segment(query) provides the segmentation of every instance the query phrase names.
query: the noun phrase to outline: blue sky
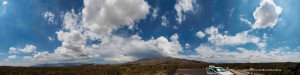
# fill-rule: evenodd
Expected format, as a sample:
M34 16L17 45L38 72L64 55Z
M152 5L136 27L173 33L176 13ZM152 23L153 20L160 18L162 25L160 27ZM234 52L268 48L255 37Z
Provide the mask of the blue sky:
M1 0L0 13L0 65L23 66L27 66L35 64L52 63L90 63L111 64L128 62L144 58L159 57L170 57L181 58L218 63L253 62L300 62L299 45L299 17L296 16L300 11L298 0L291 0L287 1L277 0L232 0L228 1L218 0L75 0L31 0L27 1L13 0Z

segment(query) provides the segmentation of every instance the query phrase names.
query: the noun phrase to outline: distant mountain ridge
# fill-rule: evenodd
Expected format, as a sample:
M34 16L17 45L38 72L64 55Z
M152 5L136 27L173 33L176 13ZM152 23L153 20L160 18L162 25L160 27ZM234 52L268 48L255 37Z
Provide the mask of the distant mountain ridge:
M165 57L156 57L154 58L146 58L131 62L120 64L109 64L112 65L159 65L176 64L180 65L187 64L205 64L206 62L199 61L193 60L183 59L179 58ZM50 63L46 64L41 64L33 65L33 67L68 67L85 66L92 66L105 65L109 65L107 64L102 64L86 63L51 63L53 64Z
M33 67L71 67L82 66L93 65L95 64L81 63L49 63L47 64L39 64L31 66Z
M127 63L127 65L157 65L172 64L180 64L178 65L183 64L202 64L207 62L198 61L194 60L182 59L178 58L166 57L159 57L157 58L147 58L131 62Z

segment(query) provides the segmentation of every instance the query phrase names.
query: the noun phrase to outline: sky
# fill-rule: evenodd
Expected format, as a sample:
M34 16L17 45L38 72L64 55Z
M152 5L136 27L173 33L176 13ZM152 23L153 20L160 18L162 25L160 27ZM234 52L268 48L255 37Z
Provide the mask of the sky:
M56 63L85 63L112 64L125 63L145 58L164 57L170 57L188 59L216 63L238 63L281 62L300 62L300 35L299 31L300 25L298 14L300 10L299 0L203 0L71 0L0 0L0 30L0 66L29 66L37 64Z

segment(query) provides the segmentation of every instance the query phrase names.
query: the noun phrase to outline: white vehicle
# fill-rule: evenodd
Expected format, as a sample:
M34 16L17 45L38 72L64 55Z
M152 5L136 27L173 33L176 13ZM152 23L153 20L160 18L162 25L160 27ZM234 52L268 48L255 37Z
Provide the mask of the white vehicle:
M225 69L221 67L216 67L211 65L211 67L210 65L207 69L206 67L207 75L235 75L233 73L228 70L230 69Z

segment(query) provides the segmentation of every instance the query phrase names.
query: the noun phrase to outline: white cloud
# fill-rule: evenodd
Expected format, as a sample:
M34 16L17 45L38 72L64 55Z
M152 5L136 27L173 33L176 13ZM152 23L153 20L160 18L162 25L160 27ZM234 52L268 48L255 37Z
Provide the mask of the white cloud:
M282 9L281 7L276 5L273 1L274 0L262 0L262 2L261 2L259 7L257 7L253 14L255 20L256 20L254 24L253 23L252 28L256 29L257 28L262 28L271 27L271 28L275 26L277 24L280 13L281 15Z
M259 44L258 42L258 47L262 50L264 50L267 45L267 38L268 38L266 33L264 33L263 36L262 40Z
M18 56L14 55L10 55L9 57L8 55L8 59L14 59Z
M87 38L83 33L83 28L82 24L78 23L80 21L79 16L74 11L74 10L69 11L71 12L66 12L64 16L63 25L63 29L59 31L56 32L57 36L57 39L62 42L61 46L56 48L54 51L54 55L60 56L63 57L73 58L76 59L87 58L89 54L86 52L85 47L86 42Z
M26 46L22 49L20 49L18 50L24 53L30 53L36 50L36 47L35 46L30 44L26 44Z
M233 36L229 35L224 35L219 33L217 28L213 27L209 27L211 28L208 28L204 31L211 36L208 37L208 40L209 42L219 46L229 45L233 46L231 45L242 45L247 43L251 43L258 44L261 42L260 38L252 35L248 34L248 31L244 31L236 34L236 35Z
M231 18L234 12L235 8L231 8L233 9L230 9L230 12L229 17Z
M119 28L120 27L124 26L128 26L131 28L133 28L134 24L135 21L139 21L140 19L144 19L149 12L149 9L150 7L146 1L142 0L84 0L84 7L82 11L82 17L84 25L94 33L97 35L100 35L105 36L114 30Z
M178 26L173 26L173 29L178 29Z
M76 14L74 9L70 10L72 11L66 12L63 16L63 28L62 29L69 31L82 31L82 25L83 24L79 23L80 19L80 15Z
M199 31L195 34L200 38L206 37L205 36L205 34L201 31Z
M154 19L158 16L159 8L157 7L153 9L152 16Z
M190 44L188 43L186 43L185 46L186 49L189 49L190 48Z
M193 3L195 3L195 0L177 0L177 3L174 8L175 8L175 9L177 13L177 15L176 19L180 25L182 21L185 20L185 15L182 14L189 11L193 11L194 9L194 7Z
M39 61L46 61L50 59L47 58L46 60L45 58L50 56L50 54L46 51L42 52L38 52L32 55L34 56L30 57L32 56L28 56L23 58L30 59L39 59Z
M61 31L57 32L58 40L61 41L62 41L62 46L59 47L54 50L56 54L63 56L73 57L75 58L79 57L80 58L84 56L89 55L85 52L84 48L85 50L85 45L86 37L84 37L81 33L81 32L73 30L69 32L65 32Z
M8 4L7 0L3 0L3 4L2 5L4 6Z
M97 60L102 59L105 61L98 61L98 63L101 62L119 63L132 61L144 58L153 57L159 57L163 56L174 57L179 57L181 56L177 53L182 51L182 48L178 40L178 36L179 35L175 34L170 37L170 40L164 37L163 36L155 39L153 38L149 40L146 41L142 40L140 36L136 35L134 35L129 38L125 38L113 35L113 36L102 38L109 42L94 44L90 45L92 46L77 47L73 48L73 46L68 47L68 46L61 45L63 46L57 48L54 53L43 52L39 52L31 57L32 61L41 62L62 62L68 60L68 62L73 61L86 60L91 59L91 60L95 59ZM80 46L82 45L77 45Z
M18 53L17 48L14 47L10 47L9 49L9 53Z
M166 15L165 15L161 17L162 21L161 25L166 27L169 23L168 18L167 20Z
M247 19L240 17L240 19L241 21L246 23L247 24L252 25L252 22L251 22Z
M254 63L263 62L276 62L289 61L293 62L300 61L299 57L299 52L288 52L281 48L279 48L272 50L266 51L248 50L244 48L239 47L235 50L237 51L228 51L230 50L220 48L220 47L203 44L201 44L196 50L198 54L199 55L190 56L190 58L203 61L209 62L213 62L232 63L241 63L250 62Z
M195 55L189 55L183 56L183 57L191 59L203 61L208 62L215 62L230 63L234 63L255 62L274 62L291 61L299 61L299 52L295 51L287 51L283 48L279 48L270 50L266 50L265 48L267 44L267 38L268 38L267 34L263 34L262 39L253 35L248 34L251 31L244 31L240 32L233 36L229 35L225 33L224 35L218 32L218 28L214 27L210 27L205 30L205 33L209 35L208 39L209 43L203 43L198 47L194 50L198 53ZM250 50L237 46L238 45L243 45L247 43L252 43L257 45L258 46L258 50ZM222 46L230 46L236 48L236 50L229 50L225 47Z
M101 59L108 59L109 57L101 58L98 57L103 53L96 53L90 52L94 50L93 47L97 46L98 47L102 47L101 45L107 46L105 45L112 43L114 43L111 45L118 45L118 41L122 41L122 36L117 39L113 37L117 37L110 33L111 32L123 26L128 26L132 28L134 26L134 22L138 21L141 19L145 18L146 16L149 12L149 5L143 0L85 0L84 3L84 8L82 11L82 21L80 17L81 15L80 14L76 14L73 9L71 12L67 12L64 16L64 23L63 30L56 32L58 37L57 37L59 41L62 41L62 46L59 47L54 50L54 53L49 53L49 58L50 60L52 56L58 56L58 59L54 59L57 60L68 60L72 59L72 61L96 58ZM90 46L85 44L87 39L91 39L93 41L101 41L101 43L99 44ZM110 41L114 38L116 42ZM97 51L99 50L100 51L104 49L97 49ZM104 54L105 52L107 50L104 50ZM111 56L111 57L115 57L116 56ZM124 57L120 57L118 58L122 58ZM118 50L120 49L115 49ZM120 51L115 51L118 52ZM120 55L115 55L118 56ZM124 58L126 57L125 55Z
M8 1L7 0L3 0L2 3L2 11L0 15L1 16L6 13L6 9L8 4Z
M98 63L102 62L119 63L131 61L143 58L152 57L170 56L171 57L179 57L178 52L182 51L182 49L178 39L179 38L177 34L172 35L169 39L163 36L156 38L157 39L152 38L148 40L142 40L140 36L136 35L132 35L127 38L119 36L112 34L110 30L115 30L122 26L133 26L134 21L137 21L141 19L145 18L148 13L149 6L146 1L140 0L92 0L84 0L85 7L82 12L82 21L80 15L75 13L73 9L71 12L66 12L64 16L64 21L63 28L56 32L58 40L62 42L61 46L56 48L53 53L45 52L38 52L26 58L36 62L90 62L90 60L103 60L101 61L97 61ZM85 44L88 39L92 41L101 41L101 43L89 45ZM133 9L129 11L127 8Z
M213 34L218 34L218 28L211 26L213 27L207 28L205 29L205 33L208 34L212 35Z
M26 53L30 53L35 51L36 50L36 46L29 44L25 44L27 45L23 48L19 48L11 47L9 49L9 53L20 53L18 52Z
M267 39L268 37L266 33L263 34L263 39Z
M159 57L164 56L175 57L179 57L178 52L182 51L181 45L180 44L178 40L178 35L176 34L172 35L169 41L166 37L160 37L155 39L153 38L147 41L141 40L141 37L137 35L134 35L129 38L124 38L116 36L109 37L105 38L111 42L106 43L96 44L92 45L91 52L91 53L95 53L99 54L101 58L103 58L108 61L119 59L116 61L125 60L121 62L126 62L135 60L143 58L152 57ZM132 59L127 59L130 58Z
M44 19L45 19L49 22L47 23L55 23L54 19L55 17L55 15L51 12L48 11L43 13Z
M55 39L49 36L48 39L49 41L53 41Z

